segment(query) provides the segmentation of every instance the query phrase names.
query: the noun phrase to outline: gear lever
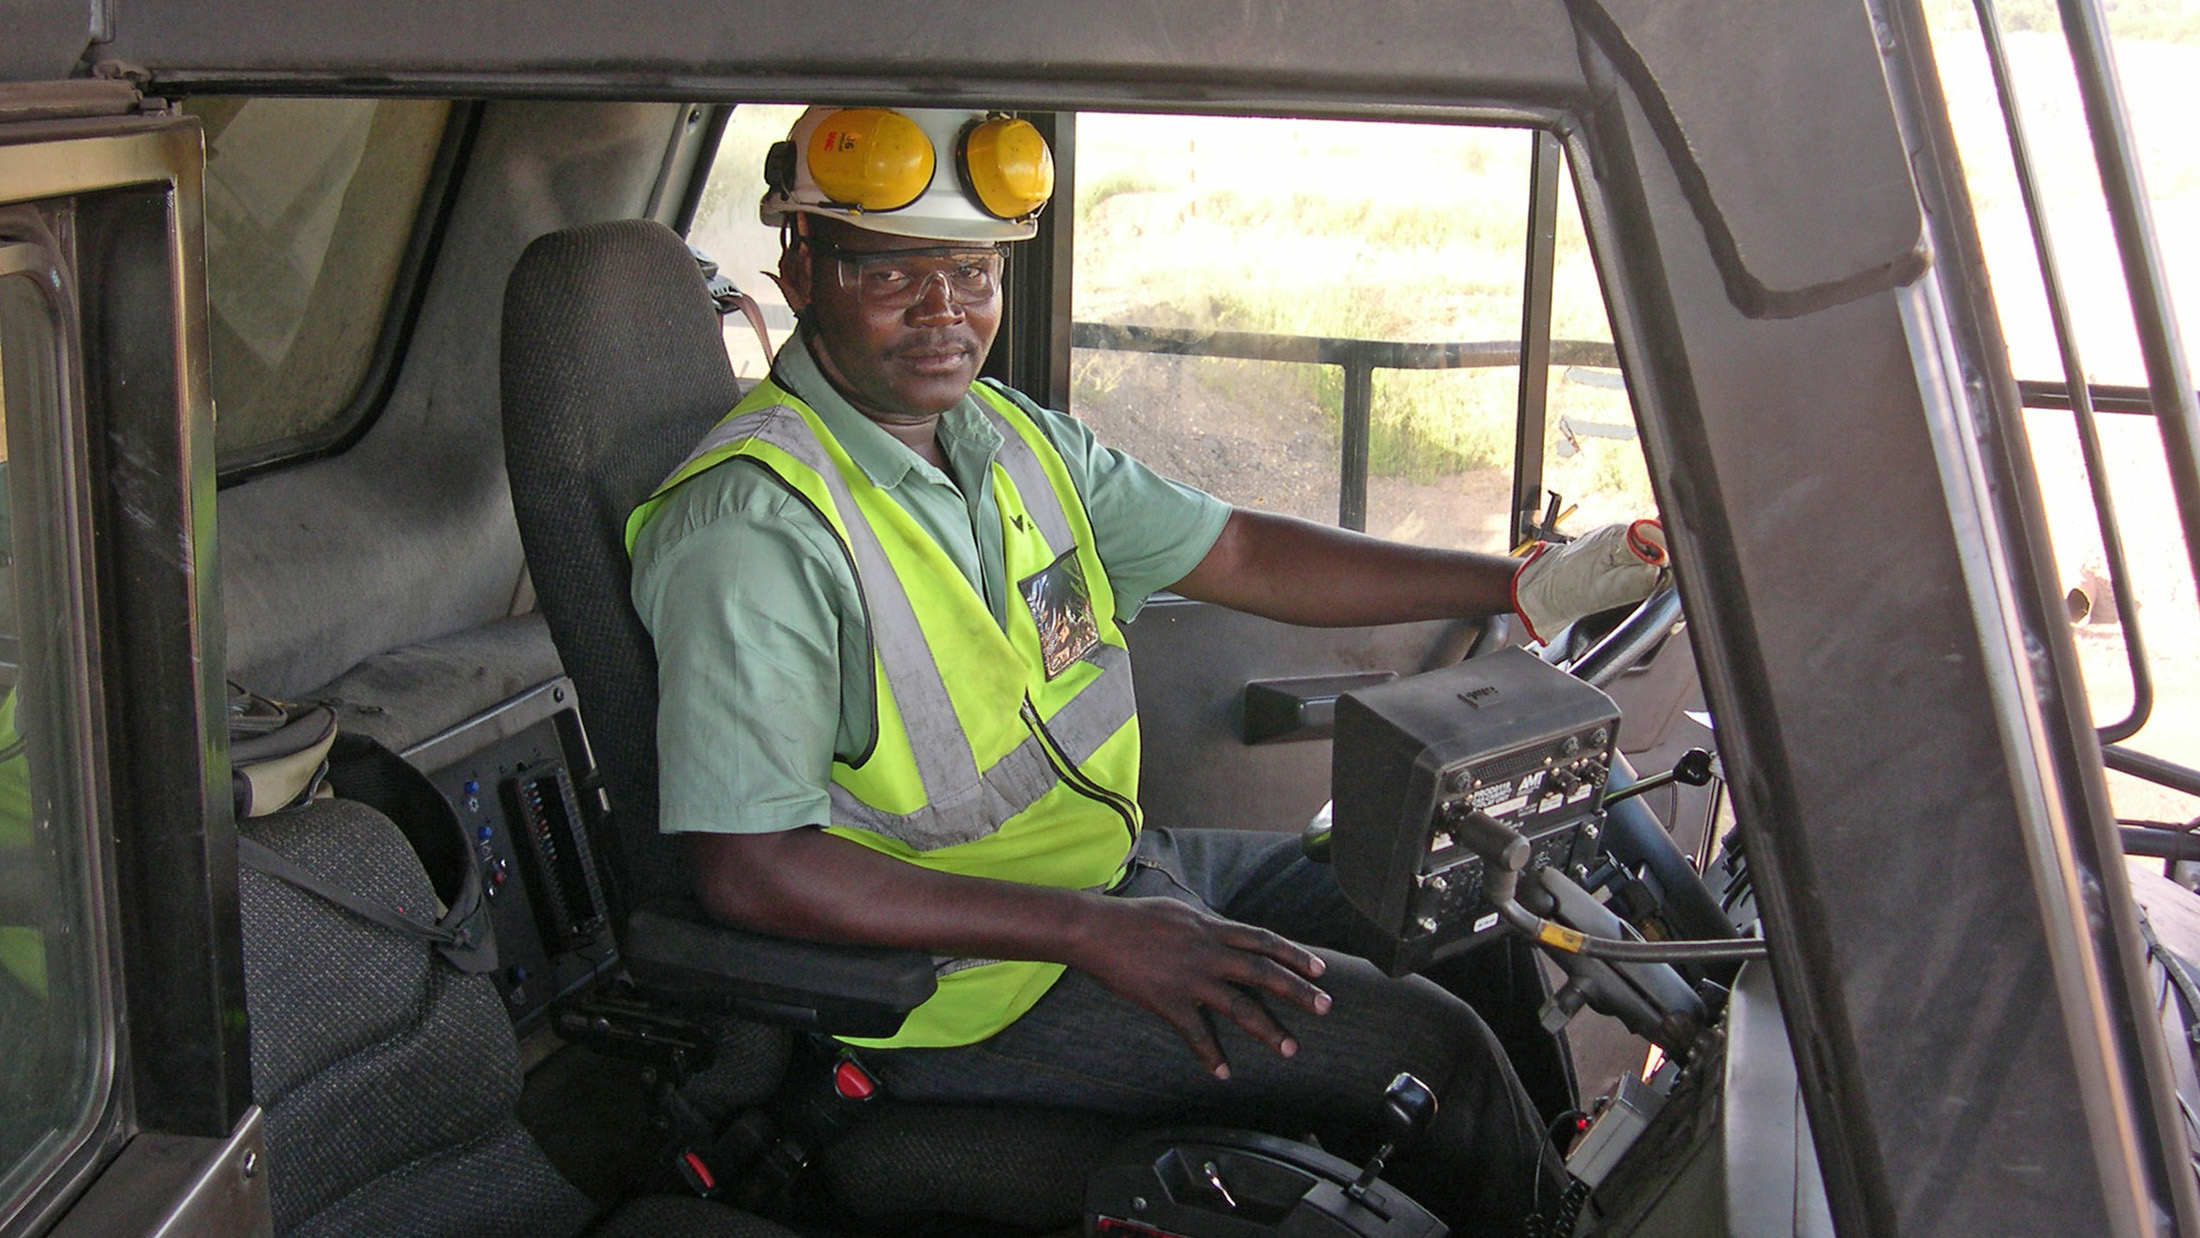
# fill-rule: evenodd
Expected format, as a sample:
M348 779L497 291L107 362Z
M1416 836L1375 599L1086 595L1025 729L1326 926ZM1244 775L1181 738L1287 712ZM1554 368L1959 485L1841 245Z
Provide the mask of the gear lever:
M1344 1193L1357 1202L1363 1202L1368 1188L1380 1177L1391 1157L1407 1148L1423 1134L1435 1116L1438 1105L1432 1090L1410 1072L1400 1072L1386 1088L1384 1095L1385 1141Z

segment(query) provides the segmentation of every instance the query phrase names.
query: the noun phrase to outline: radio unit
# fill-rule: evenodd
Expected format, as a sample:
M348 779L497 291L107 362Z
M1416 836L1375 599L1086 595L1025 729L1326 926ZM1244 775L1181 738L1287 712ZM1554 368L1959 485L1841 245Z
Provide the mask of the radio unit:
M1529 868L1554 867L1569 872L1591 864L1601 827L1601 796L1611 765L1620 712L1608 695L1516 647L1440 670L1346 694L1337 701L1333 755L1333 827L1329 849L1340 886L1374 929L1363 953L1394 976L1407 974L1502 932L1496 910L1483 895L1484 861L1461 842L1456 827L1477 810L1526 837L1532 851Z

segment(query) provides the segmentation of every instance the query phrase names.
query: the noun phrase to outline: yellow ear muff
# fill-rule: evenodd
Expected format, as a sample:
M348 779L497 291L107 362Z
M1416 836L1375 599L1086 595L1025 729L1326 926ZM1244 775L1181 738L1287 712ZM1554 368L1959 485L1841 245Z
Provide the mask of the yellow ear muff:
M958 160L965 186L979 207L994 218L1012 220L1028 218L1047 203L1054 189L1054 164L1044 138L1032 124L1019 118L993 117L966 128L958 144Z
M923 194L933 179L936 163L932 143L916 123L889 108L845 109L827 117L811 134L806 148L810 173L820 192L833 202L847 204L860 211L887 212L907 207Z

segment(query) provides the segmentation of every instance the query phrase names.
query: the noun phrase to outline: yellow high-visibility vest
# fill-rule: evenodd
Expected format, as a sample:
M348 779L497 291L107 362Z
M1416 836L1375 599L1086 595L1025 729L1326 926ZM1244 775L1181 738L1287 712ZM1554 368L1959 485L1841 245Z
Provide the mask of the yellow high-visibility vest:
M1005 629L943 548L851 459L812 409L769 380L757 386L633 514L626 525L627 547L678 485L737 456L762 464L808 503L836 533L858 580L870 635L878 717L876 744L858 764L836 759L831 771L831 832L907 862L937 871L1071 889L1103 889L1119 879L1143 820L1135 802L1140 745L1128 653L1089 522L1063 459L1017 404L982 384L972 392L1004 440L990 467L1011 586ZM974 1044L1012 1023L1060 978L1060 963L942 958L938 990L892 1038L851 1042L897 1048Z

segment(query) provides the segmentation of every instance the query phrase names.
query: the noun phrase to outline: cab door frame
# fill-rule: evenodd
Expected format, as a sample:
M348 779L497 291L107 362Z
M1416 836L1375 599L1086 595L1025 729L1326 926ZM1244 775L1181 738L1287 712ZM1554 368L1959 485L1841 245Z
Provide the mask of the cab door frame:
M208 393L200 127L120 82L93 81L14 90L0 116L0 244L47 255L36 275L54 307L59 394L36 536L54 541L72 664L64 709L76 719L65 760L79 812L55 820L88 849L89 941L105 981L94 1109L21 1196L0 1201L0 1234L270 1233L257 1110L252 1106L222 679L217 655L223 646L214 555L213 411Z

